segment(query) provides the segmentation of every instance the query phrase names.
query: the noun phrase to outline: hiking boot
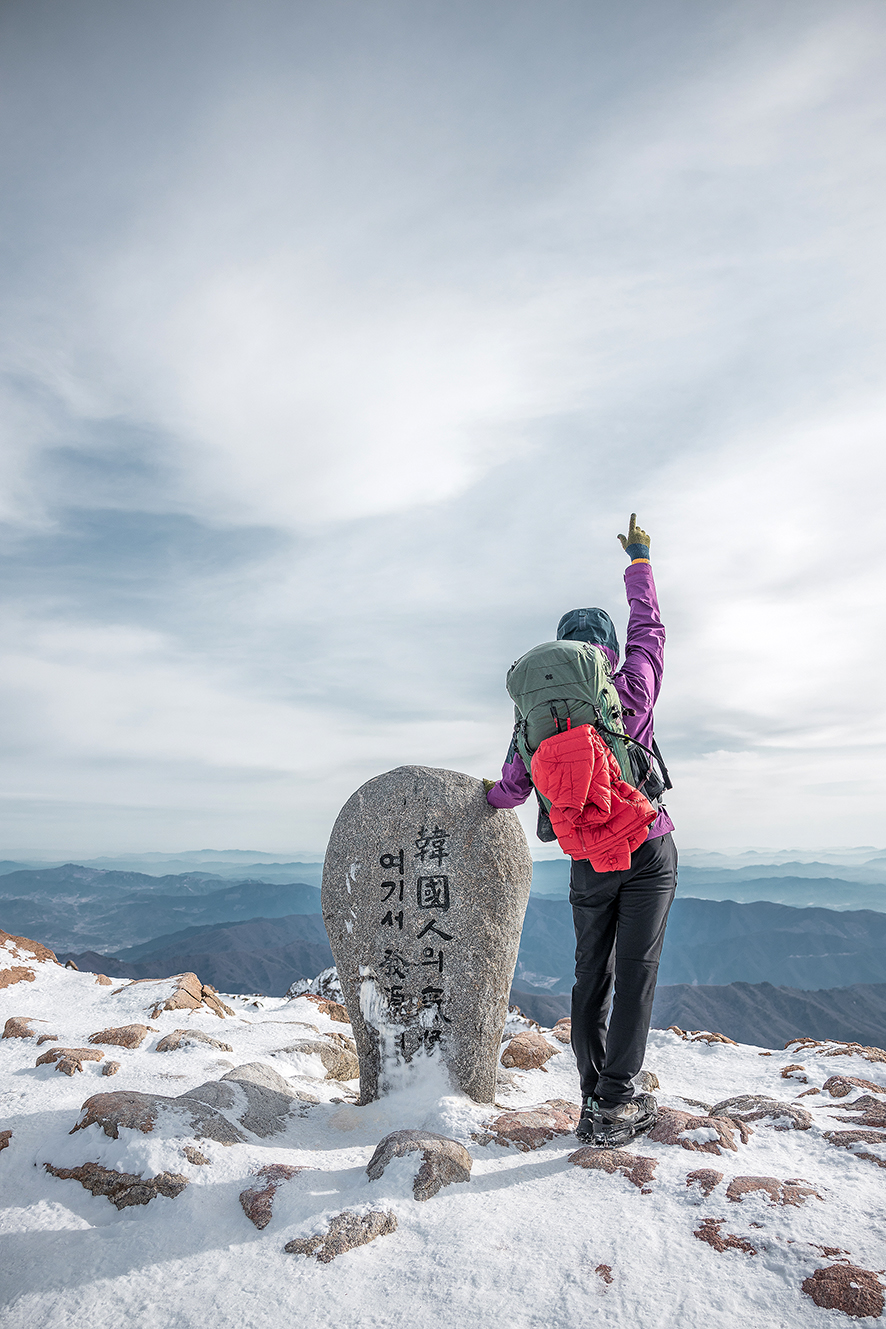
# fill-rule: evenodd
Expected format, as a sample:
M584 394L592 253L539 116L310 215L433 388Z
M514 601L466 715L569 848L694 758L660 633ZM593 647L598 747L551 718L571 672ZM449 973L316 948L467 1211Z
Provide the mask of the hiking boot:
M656 1122L658 1113L656 1099L650 1094L640 1094L627 1102L604 1109L596 1099L589 1098L583 1108L575 1134L595 1147L616 1148L652 1128Z

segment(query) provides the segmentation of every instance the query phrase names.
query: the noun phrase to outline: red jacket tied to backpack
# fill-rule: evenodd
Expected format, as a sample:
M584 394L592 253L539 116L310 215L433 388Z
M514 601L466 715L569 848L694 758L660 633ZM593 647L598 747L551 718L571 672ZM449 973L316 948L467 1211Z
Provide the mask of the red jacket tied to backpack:
M631 852L645 841L649 825L655 820L656 812L641 792L623 780L617 761L593 726L581 725L556 734L542 741L532 758L531 777L536 787L551 803L551 823L564 852L575 859L589 859L594 870L600 872L621 871L630 868Z

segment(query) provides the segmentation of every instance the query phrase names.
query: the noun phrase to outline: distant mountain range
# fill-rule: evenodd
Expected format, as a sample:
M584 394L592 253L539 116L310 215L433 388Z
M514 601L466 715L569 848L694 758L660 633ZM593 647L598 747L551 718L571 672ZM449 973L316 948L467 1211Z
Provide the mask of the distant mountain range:
M6 931L38 938L54 950L97 950L111 954L187 928L254 919L320 913L319 887L302 882L278 884L249 881L227 883L212 874L196 873L155 877L134 872L107 871L66 864L60 868L17 871L0 878L0 923Z
M797 908L765 902L745 904L679 898L672 907L659 975L662 985L689 984L772 983L806 989L886 982L886 913ZM295 978L313 976L331 962L319 909L319 890L306 885L289 888L245 885L219 893L183 899L180 912L199 916L223 905L248 917L181 928L122 949L73 946L55 948L82 966L130 977L163 976L188 967L216 986L232 992L260 991L280 996ZM570 906L565 899L529 898L515 977L516 987L535 994L569 992L573 979L574 936ZM270 900L282 910L289 898L297 899L301 908L270 918L253 913L267 892L282 892ZM33 923L13 928L7 906L22 901L0 901L0 922L6 930L47 940L47 934ZM135 896L127 902L128 916L144 928L150 902Z
M886 1042L886 984L858 985L821 990L802 990L768 984L736 983L716 986L666 985L657 987L651 1023L655 1029L675 1025L684 1030L704 1030L720 1032L736 1041L767 1048L783 1047L791 1038L802 1037L853 1041L882 1048ZM525 991L514 985L510 998L524 1013L548 1027L570 1012L570 994Z
M835 867L827 864L792 862L788 863L730 869L713 869L683 865L679 869L679 894L696 898L745 902L763 900L800 907L817 906L834 909L872 909L886 911L886 861L871 865ZM569 889L569 862L565 859L540 860L534 864L532 894L567 898Z
M886 914L873 911L837 911L817 908L803 909L762 901L745 904L678 897L671 909L659 973L661 984L778 983L804 988L886 982ZM514 982L522 988L566 992L573 983L574 936L570 905L566 899L530 897Z

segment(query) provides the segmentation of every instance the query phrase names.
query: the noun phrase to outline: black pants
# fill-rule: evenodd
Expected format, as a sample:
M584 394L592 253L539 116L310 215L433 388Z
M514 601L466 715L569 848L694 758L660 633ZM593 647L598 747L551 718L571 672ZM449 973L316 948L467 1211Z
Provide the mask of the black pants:
M634 1093L631 1079L642 1067L650 1022L659 961L668 914L676 889L677 851L670 833L643 843L633 854L629 870L598 874L587 860L572 860L570 892L576 935L576 967L572 1001L572 1044L577 1060L583 1098L594 1096L607 1108L630 1100ZM615 985L608 1031L605 1023Z

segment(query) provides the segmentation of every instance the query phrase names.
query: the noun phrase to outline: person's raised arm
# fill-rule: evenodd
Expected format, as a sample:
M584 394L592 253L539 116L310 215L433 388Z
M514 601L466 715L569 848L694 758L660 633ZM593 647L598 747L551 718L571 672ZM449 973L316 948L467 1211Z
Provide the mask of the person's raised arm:
M651 717L651 712L660 690L664 661L665 630L661 620L650 559L650 537L636 522L636 514L631 514L627 535L619 535L618 539L631 561L625 572L626 591L630 609L624 663L616 676L616 682L623 701L638 713L634 723L628 725L628 731L644 742L639 730L646 729Z

